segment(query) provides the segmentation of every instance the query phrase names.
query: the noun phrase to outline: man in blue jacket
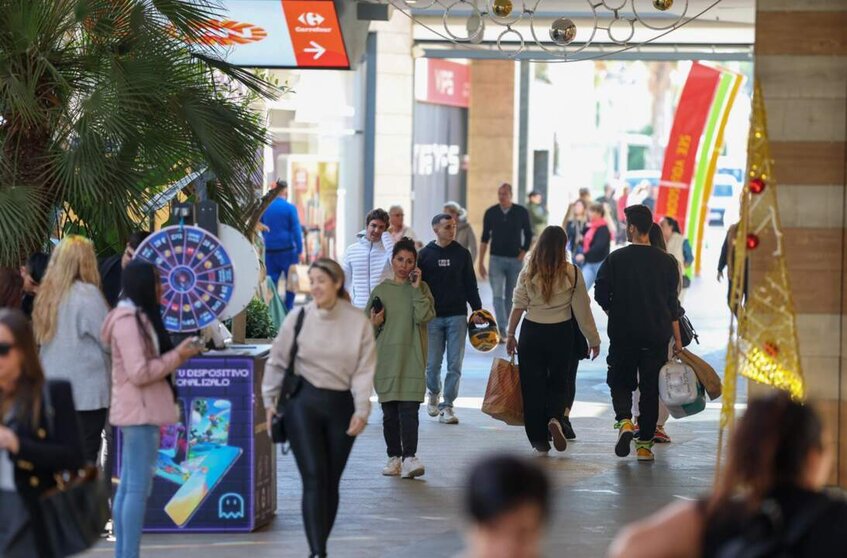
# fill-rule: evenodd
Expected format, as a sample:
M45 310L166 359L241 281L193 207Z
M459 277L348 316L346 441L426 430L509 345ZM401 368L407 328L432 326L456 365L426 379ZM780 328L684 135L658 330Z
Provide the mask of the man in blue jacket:
M278 196L269 206L262 216L261 222L267 229L262 231L265 247L265 260L267 272L276 286L281 277L286 280L290 266L297 263L303 250L302 230L300 224L297 208L287 200L288 192L287 183L278 179L277 184L282 186ZM285 304L286 311L290 311L294 303L295 293L286 288Z
M454 401L458 395L467 330L467 304L475 311L482 307L470 252L454 240L457 224L449 214L438 214L431 221L436 238L421 250L418 257L418 263L423 279L430 288L435 302L436 316L428 325L428 352L426 370L427 392L427 408L429 416L439 416L439 422L446 424L457 424L458 420L453 411ZM447 354L447 372L444 383L443 400L439 402L442 393L441 368L445 347ZM485 321L477 317L476 321Z

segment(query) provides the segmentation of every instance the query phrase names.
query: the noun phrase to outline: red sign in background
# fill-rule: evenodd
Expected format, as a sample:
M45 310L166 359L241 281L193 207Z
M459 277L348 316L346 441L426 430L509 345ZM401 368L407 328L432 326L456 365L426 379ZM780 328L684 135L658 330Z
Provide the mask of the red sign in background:
M465 108L469 107L470 86L469 65L438 59L426 59L426 86L418 95L417 100L430 103ZM422 97L420 93L425 93Z
M286 20L298 67L317 67L346 68L350 66L333 1L317 0L282 0L282 6Z
M695 62L691 68L677 108L672 129L665 154L655 215L657 221L666 216L674 217L683 228L686 220L691 183L696 163L697 153L712 101L720 78L720 71Z

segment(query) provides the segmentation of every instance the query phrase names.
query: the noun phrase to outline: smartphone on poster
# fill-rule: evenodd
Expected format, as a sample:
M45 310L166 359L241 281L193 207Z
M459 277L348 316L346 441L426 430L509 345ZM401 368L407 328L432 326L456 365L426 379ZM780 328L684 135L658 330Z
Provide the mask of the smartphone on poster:
M199 466L173 496L164 509L166 513L178 527L184 527L231 468L243 452L241 448L230 446L224 446L215 448L207 453Z
M230 400L210 397L194 398L191 402L188 435L188 445L186 458L182 465L190 474L196 470L207 454L214 449L228 444L229 433L231 421L231 412L232 404Z
M187 449L187 440L185 422L185 401L181 398L177 398L177 404L179 411L179 420L176 424L160 426L160 445L157 455L156 476L177 484L182 485L189 476L180 464L185 460Z

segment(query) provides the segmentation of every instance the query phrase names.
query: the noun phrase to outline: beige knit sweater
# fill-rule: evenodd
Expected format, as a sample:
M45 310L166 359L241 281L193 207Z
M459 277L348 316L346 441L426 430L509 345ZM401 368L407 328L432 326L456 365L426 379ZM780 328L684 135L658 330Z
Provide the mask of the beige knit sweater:
M600 339L590 307L590 301L587 291L585 282L579 269L569 264L566 268L566 277L554 289L549 301L544 300L540 286L528 279L525 266L520 274L513 295L513 308L526 310L526 319L536 323L545 324L559 323L569 320L575 315L579 327L591 347L600 346ZM578 277L575 291L573 285L574 269Z
M315 387L339 391L351 391L354 398L356 415L366 420L370 412L370 402L376 363L376 350L372 326L363 312L346 301L340 299L332 309L319 309L314 302L307 303L302 328L298 338L298 352L294 367L296 372ZM265 369L262 385L263 399L266 407L272 407L280 392L285 371L288 367L296 320L300 309L291 311L285 319L272 347L270 357Z

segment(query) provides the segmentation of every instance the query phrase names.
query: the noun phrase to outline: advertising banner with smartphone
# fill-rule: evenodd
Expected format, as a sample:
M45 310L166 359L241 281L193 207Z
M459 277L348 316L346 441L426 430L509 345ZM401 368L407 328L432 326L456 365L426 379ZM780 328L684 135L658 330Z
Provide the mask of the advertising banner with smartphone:
M256 426L262 425L263 410L253 408L262 401L257 392L265 359L201 356L188 361L176 374L180 421L176 424L161 427L153 490L148 502L145 518L145 531L251 531L269 521L276 510L275 463L273 449L266 432L258 433Z

